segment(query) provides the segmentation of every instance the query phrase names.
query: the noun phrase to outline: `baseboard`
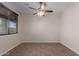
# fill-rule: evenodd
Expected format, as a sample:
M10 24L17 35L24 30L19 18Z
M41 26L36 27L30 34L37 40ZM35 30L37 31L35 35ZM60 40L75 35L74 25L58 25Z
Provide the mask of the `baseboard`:
M63 43L59 43L65 46L74 52L79 55L79 53L71 48L65 44Z
M59 43L59 41L23 41L20 43Z
M19 44L16 44L9 49L0 54L0 56L4 55L5 54L12 49L21 44L22 43L17 43Z

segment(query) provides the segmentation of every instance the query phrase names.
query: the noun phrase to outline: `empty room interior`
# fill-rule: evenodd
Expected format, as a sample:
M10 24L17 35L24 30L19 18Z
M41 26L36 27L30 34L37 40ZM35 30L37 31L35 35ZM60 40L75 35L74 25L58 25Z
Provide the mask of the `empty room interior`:
M79 2L0 2L0 56L79 56Z

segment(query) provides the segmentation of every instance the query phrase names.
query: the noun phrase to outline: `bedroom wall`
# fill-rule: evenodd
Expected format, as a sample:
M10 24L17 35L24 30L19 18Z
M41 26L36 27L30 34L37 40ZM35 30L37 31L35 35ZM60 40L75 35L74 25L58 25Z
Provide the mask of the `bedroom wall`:
M21 31L22 33L21 28L21 15L19 13L18 22L18 26L19 30L18 28L19 33L15 34L9 35L0 36L0 55L2 55L8 51L16 46L21 43ZM19 12L15 11L15 9L12 5L11 7L11 3L9 6L9 3L2 3L5 5L9 8L16 12L17 13Z
M51 15L51 14L41 17L33 15L28 15L24 14L22 15L23 23L24 24L23 27L24 27L23 30L23 38L22 42L58 42L59 40L59 25L60 27L59 23L60 25L59 21L60 22L58 15L54 14Z
M74 51L79 54L79 3L74 3L73 5L66 9L62 15L62 17L61 20L62 18L61 23L61 38L60 42Z

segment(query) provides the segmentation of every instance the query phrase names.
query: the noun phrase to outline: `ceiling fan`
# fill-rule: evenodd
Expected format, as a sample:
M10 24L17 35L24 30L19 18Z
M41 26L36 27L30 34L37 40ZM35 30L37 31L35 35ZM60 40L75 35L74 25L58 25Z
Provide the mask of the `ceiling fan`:
M45 16L46 11L48 13L52 13L54 11L52 10L47 10L47 4L44 2L39 2L39 6L40 4L39 8L35 9L37 8L30 7L28 8L35 10L37 10L35 11L37 12L32 15L44 16Z

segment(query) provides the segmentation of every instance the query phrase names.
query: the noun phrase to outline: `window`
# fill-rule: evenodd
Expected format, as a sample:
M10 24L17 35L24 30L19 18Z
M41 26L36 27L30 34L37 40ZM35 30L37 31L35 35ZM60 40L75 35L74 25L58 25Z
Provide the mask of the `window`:
M14 34L18 32L18 15L14 12L9 9L0 3L0 35L13 34Z
M5 18L1 18L0 16L0 34L8 34L8 32L7 21Z
M10 35L12 33L16 33L16 24L17 26L16 21L9 20L8 23L8 27Z

